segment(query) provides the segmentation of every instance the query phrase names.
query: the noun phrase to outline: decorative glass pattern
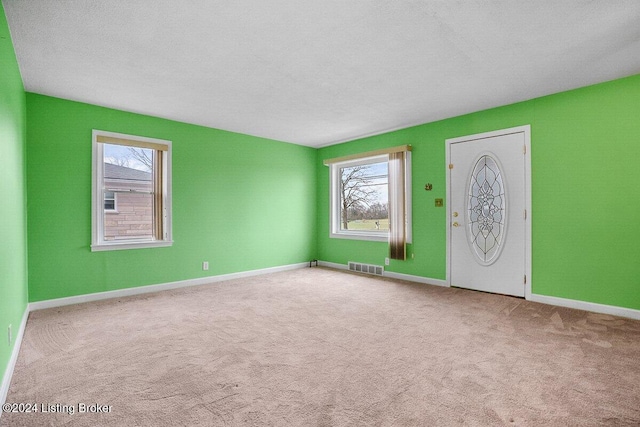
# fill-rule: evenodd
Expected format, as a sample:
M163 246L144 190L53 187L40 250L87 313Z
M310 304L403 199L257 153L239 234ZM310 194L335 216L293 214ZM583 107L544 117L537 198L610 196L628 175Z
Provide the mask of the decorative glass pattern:
M468 225L467 230L471 249L481 264L488 265L495 261L499 255L505 238L506 208L505 187L501 171L495 159L488 155L484 155L479 158L474 167L470 178L468 194Z

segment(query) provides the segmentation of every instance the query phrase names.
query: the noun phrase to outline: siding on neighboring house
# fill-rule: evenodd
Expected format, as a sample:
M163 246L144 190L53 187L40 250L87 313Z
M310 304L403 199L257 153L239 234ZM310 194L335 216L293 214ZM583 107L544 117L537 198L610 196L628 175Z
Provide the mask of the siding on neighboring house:
M112 164L104 163L105 190L117 190L126 191L133 190L133 192L115 192L115 211L105 210L104 228L105 240L121 240L129 238L152 237L153 229L153 199L151 194L152 188L152 174L148 172ZM140 194L134 191L146 192Z

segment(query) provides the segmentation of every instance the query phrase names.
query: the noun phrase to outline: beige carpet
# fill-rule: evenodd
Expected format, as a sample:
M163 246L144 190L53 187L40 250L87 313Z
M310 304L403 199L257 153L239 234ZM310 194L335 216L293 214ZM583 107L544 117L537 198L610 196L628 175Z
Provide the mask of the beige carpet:
M317 268L309 268L210 285L34 312L30 316L7 401L51 405L63 413L2 414L1 426L316 426L559 425L640 425L640 322L632 320L543 305L509 297L390 280ZM110 405L110 413L79 413L79 404Z

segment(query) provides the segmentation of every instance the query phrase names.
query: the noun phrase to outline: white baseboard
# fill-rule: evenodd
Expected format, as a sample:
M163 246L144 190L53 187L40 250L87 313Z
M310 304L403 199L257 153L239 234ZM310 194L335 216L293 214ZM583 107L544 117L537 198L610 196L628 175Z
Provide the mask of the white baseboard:
M396 279L414 282L432 285L448 287L448 283L444 280L412 275L400 273L392 272L385 270L383 274L383 277L395 278ZM344 270L348 270L348 265L335 263L324 261L319 260L317 265L321 266L336 269Z
M308 262L300 263L234 273L204 277L160 284L143 286L137 287L75 296L34 302L29 304L29 311L32 311L94 301L136 295L186 287L202 285L223 281L241 278L302 268L310 266Z
M324 267L325 267L342 270L348 270L348 265L335 263L319 260L318 261L318 265Z
M450 287L445 280L438 279L425 277L406 274L403 273L391 272L385 270L383 276L402 280L432 285L446 287Z
M531 301L557 306L583 310L597 313L606 314L640 320L640 310L575 300L536 294L532 294L526 298ZM448 287L446 280L435 279L399 273L384 271L384 276L403 280L427 284ZM341 270L348 270L348 265L322 261L318 261L318 265Z
M23 316L15 337L13 350L0 385L0 406L4 405L8 394L9 388L17 359L20 350L29 313L29 307L27 306L24 311ZM2 415L2 411L0 409L0 416Z
M640 320L640 310L608 305L582 301L542 295L538 294L531 294L530 301L552 305L576 309L593 312L629 318L637 320Z

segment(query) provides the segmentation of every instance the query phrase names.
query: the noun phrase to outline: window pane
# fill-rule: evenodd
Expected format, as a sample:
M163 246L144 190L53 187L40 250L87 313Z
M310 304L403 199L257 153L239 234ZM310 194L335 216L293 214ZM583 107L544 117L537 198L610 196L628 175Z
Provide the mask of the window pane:
M171 141L140 136L134 136L93 129L92 133L93 153L92 177L94 185L92 189L92 234L91 248L92 252L157 247L167 247L172 245L171 214Z
M153 239L153 198L151 194L135 193L119 193L118 198L118 212L115 214L111 213L104 216L104 240L107 241L131 239Z
M340 230L358 230L388 232L389 228L388 201L388 162L380 162L371 164L340 168Z
M105 191L104 194L104 209L110 211L115 210L115 193L110 191Z
M146 148L131 147L121 145L103 144L104 150L104 162L110 164L134 170L152 173L154 150ZM130 178L134 180L147 179L144 175L129 174L122 178ZM106 170L105 177L106 179Z
M153 199L153 164L154 150L150 149L108 144L104 144L104 178L105 200L105 211L115 208L115 196L117 192L118 202L118 211L104 216L104 241L135 239L151 240L154 236ZM113 195L114 201L106 200L109 194Z

